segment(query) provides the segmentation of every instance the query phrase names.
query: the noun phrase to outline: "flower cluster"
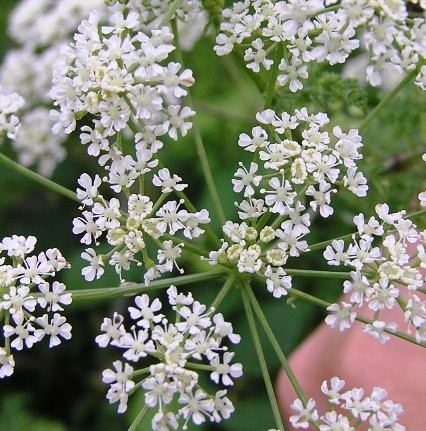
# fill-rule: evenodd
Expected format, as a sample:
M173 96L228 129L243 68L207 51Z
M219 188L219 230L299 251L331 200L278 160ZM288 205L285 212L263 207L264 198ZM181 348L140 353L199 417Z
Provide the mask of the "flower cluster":
M170 192L182 192L188 185L181 183L182 179L165 168L160 169L152 176L152 184L161 189L161 197L154 203L144 192L145 176L159 165L158 152L163 147L162 136L177 140L179 135L185 136L192 125L190 118L196 113L187 106L182 106L181 101L194 81L191 71L174 62L163 64L174 49L173 36L168 27L150 30L149 35L136 30L140 25L138 13L131 11L125 17L120 11L110 16L111 26L101 26L98 13L94 12L80 25L73 44L65 50L54 71L54 84L50 94L60 109L51 113L58 121L53 129L64 128L68 134L76 127L77 120L88 114L94 126L84 125L81 129L81 140L90 155L96 157L108 175L104 177L81 174L77 194L82 203L82 215L74 220L73 233L83 234L81 243L98 245L98 238L104 233L113 249L108 256L98 256L93 248L86 249L81 256L91 264L82 271L88 281L101 277L106 260L112 265L123 281L122 270L128 270L132 261L143 264L134 257L139 253L148 271L145 275L145 283L177 267L176 260L181 254L181 245L162 235L173 235L181 229L186 238L192 239L204 232L199 225L210 221L206 210L189 212L182 208L183 200L163 202ZM102 183L107 183L112 194L125 194L126 208L122 209L122 201L118 196L107 200L97 190ZM157 264L147 256L146 237L152 238L159 248Z
M75 42L61 52L60 59L55 63L53 77L53 86L49 94L60 111L52 111L51 115L56 121L53 131L65 130L68 134L75 129L77 120L89 113L94 127L84 126L82 140L84 144L90 144L88 151L90 155L109 154L119 160L123 159L118 142L110 144L108 139L117 135L128 127L139 127L144 135L139 138L137 161L148 162L143 157L151 156L159 148L154 145L157 137L167 134L176 141L179 133L184 136L192 124L187 120L195 114L190 108L179 106L179 100L188 93L186 89L195 82L189 69L181 71L180 63L170 62L166 66L161 65L175 48L172 44L173 36L168 27L163 27L157 30L151 30L149 34L133 31L139 24L139 17L137 13L131 12L126 16L120 13L113 14L110 19L114 26L100 25L100 15L96 12L92 12L87 20L83 21L78 28L79 32L75 34Z
M106 199L98 192L103 180L97 175L92 179L88 174L82 174L78 182L81 187L77 189L77 195L82 203L82 216L73 219L73 233L82 235L81 242L86 245L99 244L100 237L104 234L111 250L108 254L98 255L92 247L87 248L81 255L84 260L88 261L89 265L82 269L82 273L88 282L103 276L105 263L110 263L120 277L120 281L124 281L122 270L129 270L132 262L140 266L144 264L147 270L144 276L146 284L163 273L176 269L183 272L176 262L181 255L184 244L173 236L179 231L183 231L183 236L191 240L198 237L205 231L199 226L210 222L209 214L205 209L195 212L190 212L182 208L184 201L170 200L162 203L170 193L182 191L187 185L181 182L181 178L175 174L171 175L167 168L162 168L152 177L152 184L161 189L161 195L155 205L147 195L130 192L130 187L136 179L127 177L123 174L115 174L114 181L119 182L111 188L118 193L123 189L126 193L127 212L122 209L120 201L117 197ZM149 238L158 248L156 264L149 256L146 242ZM144 169L145 174L150 169ZM124 184L119 183L124 180Z
M31 253L35 250L36 238L32 236L26 237L14 235L10 237L5 237L0 243L0 255L4 253L8 256L0 256L0 318L4 323L3 328L4 346L0 348L0 378L9 376L13 373L15 362L13 357L12 350L21 350L25 347L30 348L45 337L49 337L49 348L60 344L62 338L67 340L71 338L71 326L61 314L62 306L71 304L71 294L67 293L65 285L57 281L51 283L45 280L56 275L56 273L69 266L58 249L54 248L48 250L37 255ZM44 310L42 316L36 317L39 309Z
M233 385L233 380L242 375L242 364L231 362L234 356L223 344L224 339L237 344L240 340L240 336L234 333L231 324L225 321L222 315L195 300L190 293L186 295L178 292L176 287L172 286L167 290L169 303L177 315L174 323L161 313L162 305L158 297L151 302L147 294L135 297L135 305L128 308L132 324L129 332L125 327L123 316L115 312L112 319L105 318L101 327L103 333L96 338L98 345L103 348L111 345L124 351L122 355L124 361L118 360L113 363L114 369L108 369L103 372L103 382L111 386L106 396L110 403L119 403L118 413L126 412L129 395L139 390L144 392L145 405L158 410L152 420L152 430L186 429L189 420L198 425L208 420L216 422L229 418L234 410L232 403L227 396L227 389L221 389L213 395L208 394L200 385L198 369L204 369L210 371L210 379L218 385L227 386ZM140 361L150 356L158 362L143 369ZM201 360L206 360L208 365L200 364Z
M357 428L359 424L368 424L370 430L404 431L405 427L399 424L398 420L403 411L402 406L387 399L387 393L385 389L378 387L374 387L370 395L366 395L364 389L360 388L355 388L342 392L345 385L345 381L333 376L329 381L324 381L321 386L321 391L327 398L331 409L321 416L315 407L315 400L311 399L304 405L300 399L296 399L290 407L297 413L289 418L293 427L297 429L307 429L311 423L321 431L345 430L349 431L353 431Z
M203 2L199 0L181 0L173 8L173 13L169 18L176 20L180 37L180 42L182 49L189 50L200 37L207 23L207 14L203 6ZM119 11L123 13L126 11L132 11L138 15L140 24L137 29L139 31L148 32L153 29L157 28L164 19L165 13L167 13L171 6L170 2L162 0L153 2L149 0L105 0L105 3L112 7L111 11Z
M295 92L303 88L303 81L309 77L309 64L326 62L330 65L345 63L351 54L359 48L368 55L364 78L373 86L381 85L383 78L383 74L390 70L399 73L413 70L421 60L425 58L424 36L425 32L425 19L420 16L411 17L406 2L399 0L389 2L381 0L343 0L337 5L331 5L338 2L323 0L295 0L283 1L261 0L245 0L233 4L231 8L224 9L222 14L221 33L217 36L215 50L218 55L225 55L230 53L236 45L249 46L243 50L247 68L257 73L262 69L270 70L275 61L278 68L277 82L281 86L289 86L290 91ZM424 87L424 70L418 77L418 85ZM423 2L420 7L425 8Z
M406 321L415 328L415 337L418 343L426 342L426 304L422 291L426 278L420 268L426 268L426 231L420 233L412 221L404 217L405 211L391 213L388 204L376 205L377 218L373 216L368 219L361 213L353 218L358 231L357 235L353 235L351 243L346 247L343 240L333 240L323 253L329 265L344 265L352 268L350 279L344 282L344 291L348 296L349 302L343 301L339 304L332 304L328 309L331 313L326 319L326 323L343 331L351 326L357 315L356 309L365 305L374 312L374 320L365 326L365 331L383 343L389 339L389 333L396 332L398 328L396 322L386 322L380 319L381 311L400 307ZM380 238L381 246L375 244Z
M66 153L64 142L67 136L63 134L51 134L52 123L49 118L49 107L50 101L48 93L52 83L52 68L61 48L69 39L82 19L93 9L102 10L106 9L102 0L44 0L40 1L26 0L18 3L10 16L8 32L17 47L7 52L0 68L0 85L9 92L19 92L25 99L25 108L21 116L21 127L12 141L12 145L18 156L19 162L25 166L34 166L41 175L50 176L58 164L65 159Z
M23 107L24 103L24 100L19 94L15 93L6 94L2 92L2 88L0 86L0 137L4 134L6 134L8 138L13 139L18 131L21 124L20 120L16 114L19 109Z
M160 2L155 3L134 1L125 2L115 2L114 7L108 7L103 0L46 0L40 1L26 0L20 2L13 11L9 23L9 34L20 47L9 51L0 67L0 84L8 93L19 92L26 100L25 111L22 116L20 132L13 137L12 145L18 156L19 162L26 166L36 166L37 171L44 176L50 176L58 164L66 158L65 142L67 135L57 130L55 134L50 133L52 121L49 117L49 105L51 101L48 95L52 84L52 70L59 53L63 51L73 33L82 19L87 18L90 11L96 10L100 21L110 28L120 24L120 19L113 19L109 23L107 18L115 13L122 14L132 10L132 16L138 16L138 20L133 22L132 30L149 32L157 26L163 15L168 3ZM185 0L175 12L179 21L183 45L189 48L199 37L207 21L205 13L199 1Z
M256 273L266 277L268 290L277 298L286 295L291 285L291 277L287 276L283 268L289 256L296 257L309 250L307 241L303 238L310 232L311 216L309 210L328 218L333 212L331 197L337 190L337 186L345 187L357 196L365 196L367 189L366 178L357 170L356 161L362 158L359 150L362 145L361 138L355 128L345 133L337 126L333 128L331 136L323 127L330 122L325 113L309 114L305 107L292 114L284 113L278 115L270 109L258 113L256 117L262 126L253 127L251 135L244 133L240 135L239 145L254 155L254 159L261 162L251 162L248 168L241 163L232 180L234 191L243 194L245 199L237 204L240 223L227 222L223 227L223 231L230 241L224 242L220 250L210 253L210 263L235 264L240 272ZM277 216L273 222L268 219L273 215Z

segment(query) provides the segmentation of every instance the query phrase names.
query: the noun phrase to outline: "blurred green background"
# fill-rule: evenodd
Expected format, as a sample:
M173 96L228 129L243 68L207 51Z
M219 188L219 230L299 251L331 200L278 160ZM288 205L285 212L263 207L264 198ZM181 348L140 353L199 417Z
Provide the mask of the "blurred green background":
M14 375L0 382L0 431L54 431L123 430L133 421L143 401L142 397L132 396L127 414L120 416L116 414L116 405L110 406L105 399L106 387L101 381L101 372L119 357L111 349L101 350L93 343L104 317L125 309L132 298L73 304L65 315L73 327L73 339L51 350L42 342L32 348L15 354L16 366ZM369 197L360 201L348 193L342 193L334 202L335 213L332 220L317 220L308 242L313 243L351 232L352 217L360 211L371 214L376 203L388 202L394 211L404 208L415 210L414 198L425 185L424 169L417 154L425 149L426 102L417 89L412 88L400 95L372 125L364 136L365 157L360 166L371 183ZM237 147L238 133L249 132L255 123L254 113L262 108L262 98L236 56L218 58L212 53L213 39L205 38L198 43L193 52L185 54L186 66L193 69L196 80L193 93L198 121L203 135L214 175L228 217L233 218L236 212L233 202L240 198L233 193L230 181L239 161L248 158ZM109 271L99 282L87 284L80 275L82 263L79 257L83 247L72 233L72 219L78 215L77 205L2 167L0 171L0 237L16 234L37 236L39 251L57 246L72 264L72 270L59 274L70 290L118 285L117 277ZM234 290L227 298L221 310L244 340L237 347L235 360L243 363L244 375L228 392L237 409L232 418L220 425L205 425L198 430L261 431L275 426L250 338L238 290ZM313 106L312 110L327 110L334 123L346 130L360 124L360 113L375 106L381 94L378 90L364 90L353 82L345 82L325 68L318 68L315 78L296 102L290 93L282 92L277 96L277 105L290 112L296 107ZM289 354L324 316L324 311L296 300L292 307L283 300L275 301L262 285L254 285L255 291L284 351ZM163 151L162 161L190 185L188 192L198 207L212 207L205 189L192 137L188 136L177 143L169 142L167 151ZM97 165L85 155L84 149L74 135L67 144L68 157L56 171L52 179L74 191L81 172L96 172ZM300 277L294 280L295 287L330 301L338 297L340 282L332 280L319 280ZM8 13L17 2L10 0L2 0L0 7L0 59L13 44L7 36L6 29ZM209 304L218 292L220 281L192 287L196 300ZM289 262L292 268L326 269L320 252L309 254L299 261ZM277 375L279 365L271 348L265 341L264 348L273 379ZM203 264L187 259L186 273L207 268ZM1 151L13 157L13 153L7 143L3 143ZM130 278L140 282L142 275L134 270ZM145 423L139 428L147 430L149 426ZM217 222L213 227L219 232Z

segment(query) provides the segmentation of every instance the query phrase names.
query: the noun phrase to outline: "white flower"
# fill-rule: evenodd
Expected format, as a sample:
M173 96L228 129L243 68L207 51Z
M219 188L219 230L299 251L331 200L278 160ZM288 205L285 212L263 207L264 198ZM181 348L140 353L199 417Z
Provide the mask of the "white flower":
M123 356L126 360L137 362L141 358L146 357L147 355L155 352L155 346L152 340L148 338L150 337L148 330L141 330L136 331L132 326L132 333L126 333L121 337L120 342L120 347L127 349L123 354Z
M331 378L330 383L330 388L328 387L328 383L326 380L322 382L321 388L321 392L327 396L329 402L336 405L340 404L339 400L341 395L340 392L343 388L345 384L345 381L338 378L338 377L335 376Z
M321 417L321 420L325 422L325 424L321 424L319 428L320 431L333 431L337 429L348 431L354 431L354 428L351 426L348 418L340 414L335 411L325 412L325 415Z
M215 324L214 334L222 338L226 337L232 342L230 343L238 344L241 339L240 335L234 333L233 328L231 323L225 321L221 313L218 313L213 316L213 321Z
M181 182L182 178L175 174L171 177L170 172L167 168L163 168L158 171L158 175L155 174L152 181L154 185L161 188L163 193L169 193L174 190L181 191L185 189L188 185Z
M192 392L186 393L182 393L178 400L180 404L184 405L180 410L183 416L187 420L191 418L195 425L199 425L205 422L205 415L210 416L214 408L214 404L213 402L202 389L197 389L194 395Z
M350 301L357 304L362 305L365 296L369 287L370 287L370 283L368 279L359 271L351 271L350 274L352 280L346 280L343 284L344 288L343 292L345 293L352 292L350 297Z
M89 248L85 251L81 253L81 258L91 263L90 265L83 268L81 272L84 277L85 277L86 281L93 281L95 278L98 279L103 275L104 271L104 265L102 257L97 255L94 249Z
M84 233L84 234L80 241L84 244L89 245L91 244L93 239L97 244L97 238L102 234L102 230L96 223L94 218L94 214L88 211L85 211L82 213L83 217L78 217L73 219L73 228L72 232L75 234L79 234Z
M10 376L13 374L15 363L13 356L14 355L8 354L8 353L4 348L0 347L0 379L6 377Z
M252 129L252 133L253 137L251 137L245 133L240 134L239 138L238 145L251 152L256 152L257 148L261 148L265 147L268 143L268 136L266 131L260 127L257 126Z
M101 178L96 174L93 180L87 173L82 173L77 183L84 188L83 189L77 188L77 198L81 201L83 205L93 205L93 199L98 196L98 189L102 182Z
M301 60L293 55L290 64L283 58L278 66L279 70L285 72L285 73L278 75L277 80L280 86L285 86L289 81L289 87L291 92L296 92L302 89L303 85L299 78L304 79L308 78L308 73L306 65L303 64L302 60Z
M319 189L317 191L313 185L309 186L305 193L307 197L312 195L313 199L310 203L311 208L315 211L319 210L321 216L326 218L333 214L333 208L329 205L331 200L331 193L336 191L335 189L331 189L331 184L321 181L319 181Z
M344 251L345 247L345 242L341 239L334 239L331 243L331 245L328 245L325 250L323 255L329 265L333 265L337 266L342 264L346 264L348 257L348 253Z
M176 261L181 255L182 249L183 244L178 245L173 247L173 241L169 240L163 242L162 245L163 248L158 251L157 257L160 264L162 264L164 271L169 271L170 273L173 269L175 266L181 274L185 271L179 267Z
M30 312L34 312L37 302L37 300L30 293L30 288L27 286L19 286L18 288L15 286L10 286L8 293L3 293L0 304L0 309L8 310L11 315L17 314L21 314L24 312L24 308Z
M125 330L123 324L124 317L118 313L114 312L113 318L104 318L103 322L101 325L101 331L104 331L105 333L97 336L95 340L98 345L102 348L106 347L110 343L113 345L119 345L120 343L119 341L124 334L125 334Z
M348 188L354 194L359 197L365 197L367 193L368 188L367 181L363 174L361 172L357 172L357 168L352 168L352 167L348 169L347 174L343 177L344 186Z
M222 418L227 420L235 410L235 409L230 399L225 395L227 394L226 390L222 390L216 392L214 400L214 408L213 415L215 422L220 422Z
M144 294L143 295L135 297L135 303L137 307L130 307L128 308L131 318L137 321L137 325L145 329L148 329L152 323L157 323L161 321L164 315L156 313L161 310L162 305L158 298L155 298L152 302L150 306L149 302L150 302L148 295Z
M152 408L158 405L162 406L169 404L172 400L174 395L177 391L176 383L172 381L169 381L168 376L164 369L157 365L150 366L150 372L151 376L147 378L143 381L142 386L146 391L145 394L145 403Z
M367 324L362 331L367 333L377 340L382 344L383 344L390 339L389 332L394 333L397 329L397 324L394 322L389 322L387 323L383 321L376 320L371 324Z
M244 190L244 197L252 196L255 192L253 185L258 186L262 178L262 175L255 175L258 169L258 165L255 163L250 163L250 168L248 171L240 161L240 167L233 176L237 177L231 180L234 185L233 190L238 193ZM242 179L235 179L240 177Z
M122 361L114 361L113 364L115 370L107 369L102 372L102 382L112 385L108 393L107 397L111 403L119 402L118 412L123 413L127 410L128 392L136 385L131 379L133 372L133 367L126 363L124 363L124 367Z
M305 407L300 399L296 399L291 405L291 409L297 412L296 414L291 416L289 419L293 427L297 428L308 429L310 421L317 421L319 417L317 410L315 408L316 403L313 399L309 399Z
M239 272L244 273L242 272L255 273L260 270L262 264L262 260L260 258L261 248L257 245L253 245L246 249L242 250L238 258L237 269L238 267Z
M188 331L192 335L199 333L201 329L204 329L210 326L211 320L209 316L210 312L205 313L207 307L195 300L192 304L192 308L186 306L180 307L177 311L184 320L180 322L176 323L176 327L182 332Z
M200 224L208 224L211 220L208 212L206 209L202 209L202 210L195 213L187 213L186 216L185 227L183 231L183 235L187 238L191 239L196 238L203 234L205 230L199 227Z
M210 361L210 365L215 369L210 375L211 380L218 384L220 380L225 386L233 385L233 379L240 377L242 374L242 364L238 363L230 365L231 360L234 356L234 352L225 352L223 356L223 362L220 361L220 355L215 355Z
M34 250L37 239L33 236L26 237L22 236L14 235L11 237L4 237L2 241L0 246L2 250L6 250L7 254L12 257L14 256L22 258L27 254L28 254Z
M178 292L176 287L172 285L172 287L171 285L167 291L168 297L168 298L170 305L175 305L179 306L179 307L183 305L187 306L191 305L194 301L193 297L191 292L188 292L186 295L180 292Z
M168 135L174 140L178 140L178 130L182 136L186 136L188 132L192 127L192 123L189 121L185 121L186 119L194 116L195 112L186 106L182 108L178 105L171 105L168 108L169 121L168 119L165 123L166 127L168 127Z
M185 228L184 222L185 222L187 217L187 213L183 210L179 210L182 201L178 202L174 201L168 201L157 211L156 215L158 221L156 225L156 228L159 232L164 233L168 230L171 235L174 235L177 231Z
M288 294L288 290L292 287L291 277L287 275L283 268L279 267L275 270L269 265L268 265L264 274L266 278L266 282L267 290L272 293L275 298L279 298Z
M27 348L31 348L34 344L40 340L40 334L36 334L36 331L32 324L28 321L24 320L24 314L20 313L17 313L12 316L14 322L10 322L16 326L6 324L3 327L4 337L9 338L15 335L17 337L12 340L10 345L13 349L20 350L24 349L24 343Z
M326 310L334 313L328 315L325 320L325 323L333 328L337 328L338 327L340 331L350 328L355 320L356 316L356 312L352 311L352 305L341 301L341 305L336 303L329 306Z
M260 65L262 65L266 70L270 69L273 62L272 60L266 58L266 51L263 49L264 45L261 39L257 37L252 43L253 50L251 47L245 50L244 60L247 62L252 61L249 63L247 63L247 67L257 73L260 71Z
M37 300L38 304L49 311L63 311L63 307L59 304L69 305L72 301L71 293L65 293L66 287L64 284L57 281L54 281L51 287L47 281L38 285L38 288L42 294Z
M49 316L46 314L41 317L36 319L37 324L43 328L35 331L35 333L40 341L45 335L50 336L49 347L55 346L61 343L59 336L67 340L71 339L71 325L67 323L65 317L55 313L52 319L49 322Z
M296 195L295 191L292 191L292 187L289 181L284 179L284 175L281 180L281 182L279 178L275 177L268 181L268 184L274 189L269 191L262 188L261 193L266 194L265 199L265 203L270 207L270 211L274 213L285 214L292 203Z

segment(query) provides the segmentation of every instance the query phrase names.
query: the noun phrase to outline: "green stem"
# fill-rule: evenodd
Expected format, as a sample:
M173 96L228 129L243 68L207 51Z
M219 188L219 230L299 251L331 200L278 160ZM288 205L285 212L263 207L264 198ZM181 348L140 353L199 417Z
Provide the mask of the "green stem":
M176 245L183 244L185 250L189 251L197 255L207 257L209 253L208 251L202 250L198 247L192 243L190 241L179 238L173 235L167 234L163 234L161 239L166 239L170 240Z
M346 279L350 278L350 272L326 271L315 270L297 269L289 269L285 268L285 272L289 275L301 276L308 277L322 277L342 279Z
M279 63L282 57L282 44L278 44L275 51L274 62L271 69L269 81L265 98L265 103L264 105L265 109L271 107L273 98L275 91L275 87L278 73L278 69Z
M210 280L217 279L225 275L228 271L224 269L204 272L201 273L174 277L162 280L153 281L147 286L143 283L127 283L119 287L115 287L94 289L70 290L69 292L72 294L73 302L77 301L81 301L105 299L125 296L129 296L144 292L167 288L171 285L181 285L195 283Z
M222 302L230 290L234 283L236 279L236 275L230 275L227 279L226 281L211 305L210 308L216 310Z
M356 233L348 233L350 234L346 234L339 237L333 238L329 240L323 241L309 246L310 251L316 250L319 249L323 249L327 247L329 245L335 240L347 240L352 239L352 238L354 234L357 235Z
M426 343L417 342L415 338L408 335L404 333L399 331L393 332L386 329L384 329L384 331L391 335L395 336L418 346L426 348ZM372 324L373 322L374 321L361 316L357 316L356 319L358 321L365 324Z
M331 305L329 302L322 300L299 290L293 288L289 290L289 295L293 297L299 298L320 306L325 309ZM393 332L385 329L385 333L386 332L397 337L405 340L414 344L422 347L426 347L426 343L418 343L415 338L408 335L399 331ZM356 319L358 321L365 324L372 324L373 320L361 316L357 316Z
M128 431L135 431L149 410L150 407L146 404L144 406L136 417L132 424L131 425L128 429Z
M160 22L158 26L158 28L160 28L169 22L172 18L176 11L179 7L182 4L183 0L174 0L170 7L165 14Z
M80 203L79 199L78 199L76 194L70 190L56 183L49 179L42 176L23 166L12 160L3 154L0 153L0 163L9 168L30 179L57 193L77 202Z
M285 431L285 428L281 416L277 400L275 394L264 355L258 332L257 330L252 308L250 302L248 291L250 288L246 280L242 292L242 298L252 337L258 359L265 384L268 395L275 420L277 429Z
M328 278L343 279L345 280L350 278L350 272L326 271L315 270L297 269L284 268L287 275L298 276L319 278ZM258 274L253 275L258 279L263 281L265 280L265 276Z
M205 364L196 363L190 362L186 362L185 367L190 369L204 371L214 371L215 368L213 366Z
M410 220L426 214L426 209L421 209L423 210L419 210L413 213L409 214L405 216L406 219L410 219Z
M423 62L419 62L418 66L404 77L397 86L384 97L380 102L369 114L359 128L359 133L362 134L367 128L370 124L390 101L400 92L402 88L406 85L417 75L420 68Z
M213 177L204 145L201 133L195 120L194 119L192 129L198 157L199 157L203 174L212 200L213 205L217 214L221 225L225 224L226 220L223 209ZM174 35L175 35L176 47L175 55L180 64L184 66L183 59L179 44L179 37L176 20L172 20L171 22ZM189 90L186 96L186 103L189 108L193 109L192 99Z
M185 205L190 211L194 213L198 212L196 208L189 199L186 194L182 191L178 191L176 192L178 196L178 197L184 200L185 201ZM212 229L209 224L204 224L203 228L215 244L220 247L221 243L219 239Z
M288 293L292 297L298 298L314 304L319 306L323 308L327 308L332 304L328 302L315 297L297 289L293 288L291 288Z
M251 289L247 288L248 293L252 307L270 342L280 362L282 367L287 375L298 397L306 407L308 401L308 397L304 393L293 372L289 365L288 361L281 348L276 337L269 324L256 297Z

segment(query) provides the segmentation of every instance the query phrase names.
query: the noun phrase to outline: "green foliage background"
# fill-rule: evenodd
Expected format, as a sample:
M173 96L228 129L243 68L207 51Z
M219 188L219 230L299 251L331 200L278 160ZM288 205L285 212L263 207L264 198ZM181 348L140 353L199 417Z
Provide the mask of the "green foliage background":
M101 381L101 372L115 360L114 352L98 350L94 342L104 316L125 309L131 298L73 305L66 314L73 327L73 339L50 351L43 342L28 351L16 353L16 370L13 376L0 382L0 431L54 431L125 430L136 415L144 399L133 397L127 415L117 416L115 406L109 406L105 399L106 387ZM404 208L415 211L414 198L425 186L425 172L419 156L426 148L426 102L419 90L411 87L398 96L374 122L364 136L364 159L360 165L370 182L370 195L361 201L345 192L335 200L332 220L317 220L317 227L310 236L310 243L332 238L352 231L351 218L360 211L371 214L376 203L388 202L394 211ZM247 71L236 56L217 58L213 52L211 39L202 39L192 53L185 54L186 66L193 69L196 80L193 96L198 114L197 118L203 135L215 178L228 218L236 214L233 203L238 197L233 193L230 181L240 159L247 156L237 147L238 133L249 132L254 125L254 113L262 108L262 100ZM0 237L16 234L37 236L39 250L57 246L72 264L72 269L61 276L71 290L99 286L114 286L118 284L116 276L110 272L100 281L88 285L80 275L82 264L80 257L82 248L78 238L72 234L72 219L78 215L78 206L3 168L0 172ZM229 392L236 407L236 414L222 425L209 425L199 428L204 430L255 431L266 430L274 424L252 345L239 293L236 289L227 298L222 311L243 339L236 349L236 360L244 364L244 375ZM289 112L305 104L328 112L333 124L347 129L359 126L364 113L372 109L382 95L381 91L361 88L355 81L342 81L338 75L318 66L314 78L296 102L292 93L283 91L277 96L276 105ZM289 306L285 300L275 301L260 284L255 290L285 352L290 353L325 315L322 310L298 301ZM162 157L164 165L170 167L190 185L188 192L199 207L211 207L197 159L191 135L177 143L170 142ZM70 156L56 171L53 179L74 191L80 172L94 172L97 168L93 160L88 159L75 136L66 144ZM302 278L295 279L296 286L324 299L333 300L338 295L340 282ZM16 3L11 0L2 0L0 8L0 59L12 45L6 36L6 23L9 10ZM194 286L194 296L200 301L208 304L218 291L219 283ZM310 253L300 262L291 262L292 267L326 269L320 253ZM270 346L265 343L265 353L273 378L277 375L279 365ZM206 264L187 258L186 272L206 269ZM7 144L3 144L0 151L13 155ZM131 278L138 282L143 276L134 271ZM150 429L146 421L139 429ZM213 227L219 231L217 222Z

